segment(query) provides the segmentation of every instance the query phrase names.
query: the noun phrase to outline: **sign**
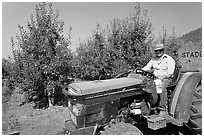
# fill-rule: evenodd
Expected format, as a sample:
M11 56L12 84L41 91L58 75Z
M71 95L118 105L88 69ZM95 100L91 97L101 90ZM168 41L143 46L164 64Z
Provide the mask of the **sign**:
M179 58L179 64L181 64L182 68L181 67L181 71L201 71L202 69L202 46L198 44L196 45L193 43L191 42L187 44L182 46L179 50L178 52Z

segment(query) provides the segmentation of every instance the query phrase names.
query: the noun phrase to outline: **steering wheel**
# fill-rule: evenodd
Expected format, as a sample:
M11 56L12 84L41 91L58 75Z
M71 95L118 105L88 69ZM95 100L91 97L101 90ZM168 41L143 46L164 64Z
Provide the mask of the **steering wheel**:
M144 76L146 76L152 79L155 79L156 77L153 73L143 70L139 68L135 70L135 73L140 74Z

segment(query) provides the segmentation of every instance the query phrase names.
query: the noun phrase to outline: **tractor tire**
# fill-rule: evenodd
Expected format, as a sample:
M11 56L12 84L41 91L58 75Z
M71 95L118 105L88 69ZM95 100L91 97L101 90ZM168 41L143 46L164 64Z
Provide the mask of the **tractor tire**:
M202 134L202 86L201 81L200 83L197 87L194 94L193 99L193 101L190 108L190 117L189 121L186 125L192 132L194 134Z
M138 128L131 124L129 123L119 122L115 124L113 124L109 127L106 127L104 131L101 132L101 135L143 135L143 134Z

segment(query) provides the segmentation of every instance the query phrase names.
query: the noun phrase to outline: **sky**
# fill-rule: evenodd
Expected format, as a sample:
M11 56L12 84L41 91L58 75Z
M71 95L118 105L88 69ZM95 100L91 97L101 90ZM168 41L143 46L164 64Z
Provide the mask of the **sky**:
M123 19L129 16L129 14L132 14L134 10L134 6L135 2L131 1L132 2L52 2L54 10L59 10L60 16L59 18L64 21L64 32L65 36L68 33L69 27L72 27L71 38L72 43L71 48L74 50L78 45L79 41L85 41L92 34L92 30L96 29L96 24L99 23L104 30L106 26L110 24L110 21L114 18L118 18ZM162 27L164 26L170 34L174 28L177 35L183 35L202 26L202 2L186 2L140 2L142 9L146 9L148 12L147 16L152 24L153 32L156 36L162 33ZM27 30L26 23L27 25L27 21L30 21L31 14L35 14L35 5L39 3L36 2L2 2L2 57L7 57L12 54L11 46L10 41L12 36L16 41L16 34L20 34L17 25L21 25Z

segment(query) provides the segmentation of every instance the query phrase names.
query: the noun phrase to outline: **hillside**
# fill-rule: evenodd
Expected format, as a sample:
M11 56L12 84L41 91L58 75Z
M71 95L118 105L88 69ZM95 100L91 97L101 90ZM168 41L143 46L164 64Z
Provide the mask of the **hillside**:
M190 41L195 43L203 41L202 40L202 27L199 28L188 33L180 37L185 43L191 42Z

